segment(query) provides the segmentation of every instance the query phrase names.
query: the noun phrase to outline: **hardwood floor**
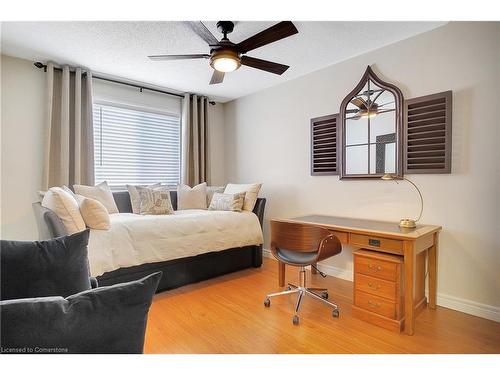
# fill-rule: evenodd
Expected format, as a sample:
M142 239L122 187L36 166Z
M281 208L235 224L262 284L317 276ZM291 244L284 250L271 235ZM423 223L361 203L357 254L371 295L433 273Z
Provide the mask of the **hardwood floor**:
M495 322L439 307L435 311L426 309L417 317L415 336L394 333L351 317L352 291L352 282L330 277L324 279L319 275L308 275L309 286L325 286L329 288L330 300L338 304L341 311L340 319L334 319L329 308L320 302L306 297L302 302L300 326L293 326L292 319L296 296L284 296L272 299L270 308L264 308L263 303L266 294L278 290L277 261L264 258L264 265L258 269L250 269L162 293L156 295L150 311L145 344L145 353L456 353L500 353L500 323ZM287 274L287 282L297 282L298 274L291 269Z

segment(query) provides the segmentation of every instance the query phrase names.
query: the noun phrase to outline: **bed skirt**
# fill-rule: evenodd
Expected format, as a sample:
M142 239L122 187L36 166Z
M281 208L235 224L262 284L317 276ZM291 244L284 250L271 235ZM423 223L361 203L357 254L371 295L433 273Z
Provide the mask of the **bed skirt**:
M252 267L260 267L262 264L262 246L247 246L240 248L236 248L202 254L196 256L171 260L163 262L150 263L131 267L123 268L113 271L105 273L97 278L99 286L106 286L136 280L155 272L162 271L163 275L158 287L157 293L163 291L176 288L188 284L205 280L222 275Z

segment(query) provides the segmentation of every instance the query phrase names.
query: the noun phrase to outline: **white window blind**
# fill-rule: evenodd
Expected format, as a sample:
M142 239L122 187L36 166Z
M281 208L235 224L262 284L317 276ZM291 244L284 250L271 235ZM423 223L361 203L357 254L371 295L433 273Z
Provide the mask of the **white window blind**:
M181 139L180 118L175 115L164 114L140 109L127 108L116 105L94 103L93 111L94 121L94 146L95 180L96 184L106 180L111 187L116 189L122 188L127 184L150 184L158 182L171 186L178 184L180 180L180 150Z

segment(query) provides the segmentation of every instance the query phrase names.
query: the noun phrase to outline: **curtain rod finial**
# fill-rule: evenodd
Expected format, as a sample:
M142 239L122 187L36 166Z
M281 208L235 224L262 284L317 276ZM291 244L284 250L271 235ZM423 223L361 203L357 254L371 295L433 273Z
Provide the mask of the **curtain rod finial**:
M44 64L40 62L36 62L35 61L34 66L40 69L43 68L45 73L47 70L47 65Z

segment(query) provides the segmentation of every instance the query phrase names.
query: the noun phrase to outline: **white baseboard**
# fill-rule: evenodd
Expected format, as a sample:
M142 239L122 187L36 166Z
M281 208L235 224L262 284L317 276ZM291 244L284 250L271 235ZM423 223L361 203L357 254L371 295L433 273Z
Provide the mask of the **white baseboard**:
M437 305L451 309L459 311L472 315L491 320L498 322L500 322L500 307L493 306L480 303L474 301L456 297L440 293L437 293Z
M495 321L500 322L500 307L493 306L480 303L474 301L456 297L440 293L437 293L437 305L443 307L459 311L468 314ZM352 270L343 269L329 265L322 264L318 264L318 268L327 275L339 278L344 280L353 281L353 275ZM270 258L274 258L269 250L263 248L263 256Z

